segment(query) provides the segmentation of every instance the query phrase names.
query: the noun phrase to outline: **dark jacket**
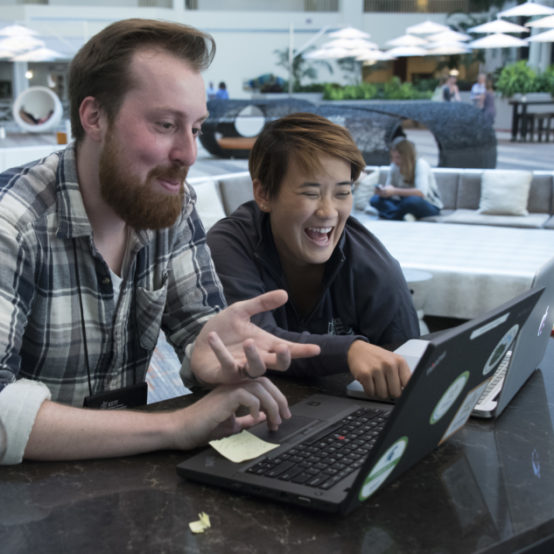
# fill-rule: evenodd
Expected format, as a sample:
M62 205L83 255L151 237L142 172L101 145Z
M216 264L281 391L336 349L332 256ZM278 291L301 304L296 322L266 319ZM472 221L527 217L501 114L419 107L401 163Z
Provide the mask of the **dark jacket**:
M300 315L290 299L286 304L270 313L261 314L253 318L254 322L268 331L284 339L298 342L319 344L322 354L314 358L293 360L289 372L298 375L323 375L347 371L347 351L354 340L361 339L380 346L395 346L410 338L419 336L418 320L407 285L399 265L380 242L355 219L350 217L347 221L343 234L325 269L323 294L313 311L305 318ZM254 201L242 205L230 216L221 220L212 227L207 236L213 259L229 303L250 298L277 288L288 289L269 224L269 216L258 209Z

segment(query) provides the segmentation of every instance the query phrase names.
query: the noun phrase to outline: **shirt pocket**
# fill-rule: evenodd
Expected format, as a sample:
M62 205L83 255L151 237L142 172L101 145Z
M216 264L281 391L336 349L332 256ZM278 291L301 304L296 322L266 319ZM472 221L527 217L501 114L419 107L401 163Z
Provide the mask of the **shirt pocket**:
M137 286L136 294L137 325L139 336L139 340L141 347L149 351L153 350L157 343L160 332L162 319L166 303L168 288L168 281L167 274L165 274L161 285L158 289L152 290L143 287Z

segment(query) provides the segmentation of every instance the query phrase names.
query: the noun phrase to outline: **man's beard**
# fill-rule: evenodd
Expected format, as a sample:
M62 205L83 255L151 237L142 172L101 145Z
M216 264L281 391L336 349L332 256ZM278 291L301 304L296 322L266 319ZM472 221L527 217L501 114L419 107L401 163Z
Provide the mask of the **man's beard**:
M188 168L182 166L156 167L149 171L145 181L141 183L138 178L131 173L132 168L122 168L119 159L119 146L113 137L113 133L109 131L99 159L99 168L100 190L103 198L114 211L130 226L136 230L151 229L155 230L169 227L174 224L181 212L184 198L184 181L188 172ZM172 181L181 181L181 188L179 194L173 195L157 191L154 182L156 178Z

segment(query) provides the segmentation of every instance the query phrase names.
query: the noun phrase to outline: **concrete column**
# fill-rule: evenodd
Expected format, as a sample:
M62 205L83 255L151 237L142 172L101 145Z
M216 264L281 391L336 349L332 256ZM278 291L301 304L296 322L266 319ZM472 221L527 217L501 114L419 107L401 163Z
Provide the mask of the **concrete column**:
M27 62L13 62L12 92L12 95L14 100L18 97L20 93L29 88L28 80L25 75L28 68Z

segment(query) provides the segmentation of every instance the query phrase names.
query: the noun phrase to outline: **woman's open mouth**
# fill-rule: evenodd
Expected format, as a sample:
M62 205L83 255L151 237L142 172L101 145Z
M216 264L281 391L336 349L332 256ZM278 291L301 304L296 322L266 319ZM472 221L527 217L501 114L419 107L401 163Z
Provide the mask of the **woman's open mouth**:
M330 237L334 227L305 227L305 233L311 241L321 246L327 246L330 241Z

